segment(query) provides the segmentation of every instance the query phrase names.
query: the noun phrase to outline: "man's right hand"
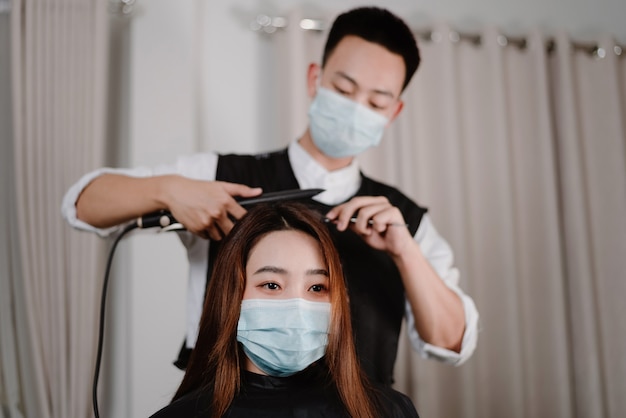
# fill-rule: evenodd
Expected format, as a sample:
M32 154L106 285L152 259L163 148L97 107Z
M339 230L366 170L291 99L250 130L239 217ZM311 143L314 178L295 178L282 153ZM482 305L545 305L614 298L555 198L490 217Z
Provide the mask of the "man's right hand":
M247 211L235 201L235 197L253 197L262 193L262 188L253 188L240 184L217 181L208 181L194 180L178 176L168 176L165 185L167 206L175 218L184 225L187 230L200 236L214 240L219 240L229 233L234 224L233 220L240 219Z
M176 175L167 175L148 177L133 177L117 174L105 174L96 178L83 190L76 203L77 218L97 228L106 228L122 224L147 214L164 209L169 210L175 218L191 232L203 237L218 240L230 232L233 226L233 221L242 217L247 211L235 201L235 197L253 197L262 194L261 188L251 188L245 185L225 182L196 180Z

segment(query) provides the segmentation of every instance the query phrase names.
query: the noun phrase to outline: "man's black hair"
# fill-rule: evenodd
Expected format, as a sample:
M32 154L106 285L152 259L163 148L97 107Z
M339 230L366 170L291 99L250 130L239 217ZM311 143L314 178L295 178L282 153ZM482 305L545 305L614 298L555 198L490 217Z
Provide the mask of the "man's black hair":
M353 35L373 43L379 44L391 52L401 55L405 64L405 78L402 90L405 89L419 65L420 61L419 50L413 33L403 20L385 9L374 7L361 7L344 12L336 18L330 30L323 53L322 62L323 67L339 42L346 36Z

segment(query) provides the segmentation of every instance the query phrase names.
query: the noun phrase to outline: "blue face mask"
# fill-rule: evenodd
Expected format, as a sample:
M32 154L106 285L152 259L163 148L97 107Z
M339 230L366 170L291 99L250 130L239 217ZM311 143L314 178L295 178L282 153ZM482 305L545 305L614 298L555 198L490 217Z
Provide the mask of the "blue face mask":
M338 158L357 155L369 148L379 144L384 132L385 127L389 120L384 116L337 93L323 87L319 87L316 95L309 109L310 130L313 141L320 150L329 157Z
M237 331L237 340L242 343L244 352L257 367L268 375L282 377L294 374L302 370L323 356L328 342L328 329L330 321L330 303L313 302L302 299L248 299L242 301L241 310Z

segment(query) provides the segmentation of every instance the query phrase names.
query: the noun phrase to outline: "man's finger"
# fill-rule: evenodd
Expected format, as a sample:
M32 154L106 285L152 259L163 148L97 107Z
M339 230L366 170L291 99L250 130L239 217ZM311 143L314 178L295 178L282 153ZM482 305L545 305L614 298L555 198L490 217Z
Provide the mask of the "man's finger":
M350 222L350 219L354 217L355 213L359 212L363 208L374 205L388 205L389 203L388 199L383 196L358 196L345 203L337 206L330 210L326 215L329 219L337 221L338 229L342 230L346 228Z
M232 229L234 225L233 221L227 216L217 219L216 222L221 232L222 232L224 236L228 235Z
M218 227L213 224L213 226L209 227L207 231L209 238L210 239L214 241L219 241L222 239L224 235Z
M259 187L253 188L242 184L234 183L222 182L225 191L232 196L251 197L257 196L261 194L263 190Z

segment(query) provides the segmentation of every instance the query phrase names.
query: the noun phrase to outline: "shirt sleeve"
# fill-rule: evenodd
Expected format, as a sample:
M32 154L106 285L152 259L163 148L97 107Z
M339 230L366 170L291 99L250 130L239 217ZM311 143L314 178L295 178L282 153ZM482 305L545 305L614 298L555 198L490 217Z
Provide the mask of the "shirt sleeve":
M77 218L76 211L76 203L80 195L87 186L89 184L98 177L105 174L119 174L134 177L146 177L170 174L177 174L187 177L200 180L214 180L217 166L218 155L214 153L200 153L187 156L179 157L174 164L161 165L156 167L142 167L130 169L120 168L101 168L88 173L84 175L74 184L70 187L63 198L61 210L63 218L74 228L95 233L103 237L108 236L120 230L123 225L107 228L97 228Z
M94 227L78 219L76 215L76 202L79 196L89 183L101 175L109 173L125 175L135 177L147 177L159 175L176 174L193 179L211 181L215 180L218 160L218 154L209 152L179 157L174 163L150 168L144 167L130 169L112 168L101 168L86 174L67 190L62 203L62 215L71 226L78 229L95 233L104 238L122 229L124 225L103 229ZM206 256L208 252L208 240L201 239L187 231L178 231L177 235L187 250L189 265L189 282L187 292L187 337L186 342L188 347L194 347L197 336L197 332L203 304L206 279Z
M408 299L405 304L408 336L414 349L423 357L438 360L442 362L454 365L461 365L470 357L476 348L478 335L478 312L473 301L459 286L459 270L453 266L454 259L452 251L448 243L437 232L429 216L425 214L415 235L415 239L420 245L421 250L435 271L448 287L459 296L463 305L465 317L465 329L462 341L461 352L457 352L430 344L421 339L415 327L415 321Z

